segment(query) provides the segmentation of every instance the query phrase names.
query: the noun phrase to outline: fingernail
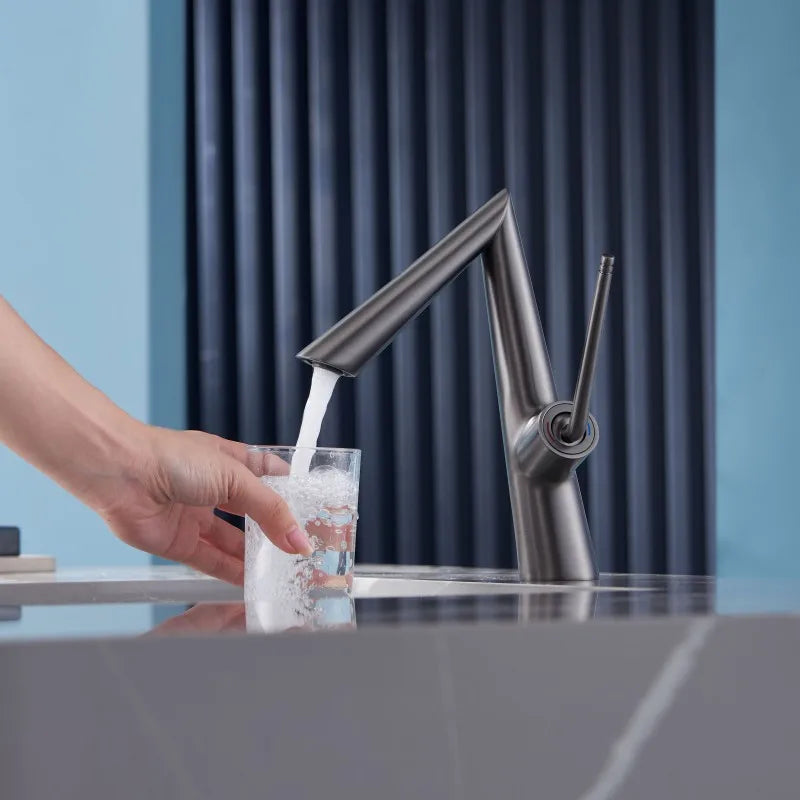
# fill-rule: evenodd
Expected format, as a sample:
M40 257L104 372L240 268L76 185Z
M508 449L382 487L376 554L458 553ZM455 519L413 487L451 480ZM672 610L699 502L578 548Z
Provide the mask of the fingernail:
M305 556L311 555L312 549L308 536L297 525L291 529L287 535L287 540L290 546L298 553Z

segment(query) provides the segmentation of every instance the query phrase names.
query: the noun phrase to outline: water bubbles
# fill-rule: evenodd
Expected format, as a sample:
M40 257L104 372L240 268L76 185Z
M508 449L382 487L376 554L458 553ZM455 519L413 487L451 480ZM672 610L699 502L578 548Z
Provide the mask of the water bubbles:
M308 558L284 553L269 541L258 526L248 517L246 528L245 602L259 602L263 608L273 608L275 613L304 619L310 611L314 587L323 586L348 590L351 581L357 513L358 482L351 474L329 466L317 468L304 475L264 476L262 482L277 492L286 501L295 517L307 531L314 531L310 538L314 553Z
M282 496L297 519L304 525L318 520L323 524L343 525L352 522L355 518L358 494L358 483L349 473L327 466L315 469L306 475L284 476L263 476L262 481Z
M309 474L315 476L316 479L321 480L334 480L343 473L336 468L330 465L321 465L323 466L318 466L311 469Z

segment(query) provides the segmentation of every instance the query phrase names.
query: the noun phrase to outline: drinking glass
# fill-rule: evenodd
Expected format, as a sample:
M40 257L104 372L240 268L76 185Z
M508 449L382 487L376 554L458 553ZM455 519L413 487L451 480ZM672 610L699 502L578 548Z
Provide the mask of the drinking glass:
M264 466L265 475L260 479L283 498L311 541L313 552L309 557L285 554L272 543L253 519L247 516L245 530L245 596L248 629L269 630L297 627L326 627L326 620L341 620L342 614L324 612L337 603L350 607L347 600L336 601L336 595L349 598L352 588L361 452L355 449L251 446L251 459Z

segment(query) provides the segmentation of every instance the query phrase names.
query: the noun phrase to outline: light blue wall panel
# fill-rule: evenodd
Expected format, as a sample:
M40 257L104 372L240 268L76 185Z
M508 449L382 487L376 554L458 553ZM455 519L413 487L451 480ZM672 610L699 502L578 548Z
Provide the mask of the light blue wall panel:
M800 529L797 512L800 501L800 429L797 412L800 384L800 171L800 49L796 43L800 25L800 4L794 0L719 0L716 9L716 187L717 209L716 265L718 574L722 575L800 575Z
M0 0L0 290L43 338L64 355L84 375L134 416L147 418L150 395L148 308L148 4L142 0L29 0ZM21 526L24 551L55 554L60 564L147 564L149 557L118 542L92 512L5 449L0 449L0 523Z

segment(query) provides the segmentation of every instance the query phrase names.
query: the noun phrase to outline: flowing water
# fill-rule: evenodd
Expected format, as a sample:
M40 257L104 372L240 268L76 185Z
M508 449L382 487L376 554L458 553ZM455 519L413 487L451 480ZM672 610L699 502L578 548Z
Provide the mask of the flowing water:
M316 448L323 419L337 381L339 377L337 373L318 367L314 367L309 395L305 407L296 445L299 448L310 448L295 453L291 466L291 476L300 476L308 474L313 454L312 448Z
M315 366L298 438L296 450L290 467L290 475L266 475L261 480L284 498L295 517L308 534L314 551L309 558L284 553L270 542L252 519L246 521L245 599L248 610L248 626L263 630L290 627L313 627L329 624L341 624L338 616L329 620L332 599L321 605L317 602L319 593L344 593L347 598L351 587L357 518L358 478L358 461L342 451L323 452L315 467L311 467L323 419L338 378L336 373ZM351 608L342 599L341 608Z

